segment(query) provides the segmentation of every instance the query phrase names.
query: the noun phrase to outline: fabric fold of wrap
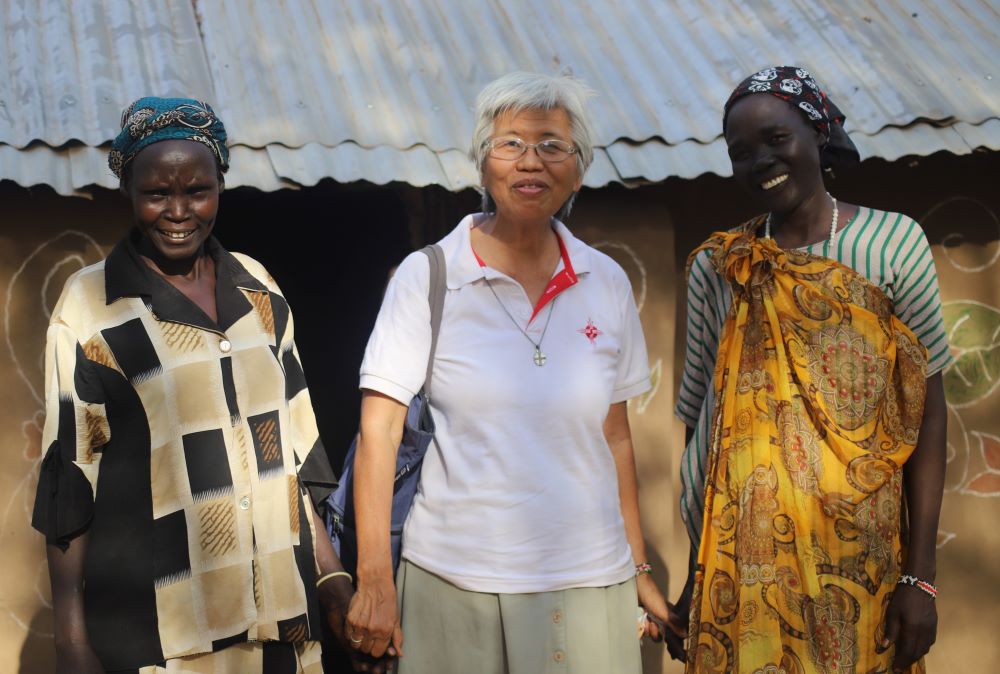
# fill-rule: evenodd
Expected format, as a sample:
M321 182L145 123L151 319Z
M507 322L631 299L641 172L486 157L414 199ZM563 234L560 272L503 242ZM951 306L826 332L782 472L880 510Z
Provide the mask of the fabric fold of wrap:
M734 232L714 234L699 250L708 248L716 269L733 290L734 302L724 325L714 377L717 404L710 438L703 529L692 607L688 661L697 672L812 671L887 671L893 651L880 648L883 617L900 571L902 468L914 450L923 412L927 355L914 333L893 314L892 303L879 288L846 266L811 254L780 250L772 240L754 237L760 218Z

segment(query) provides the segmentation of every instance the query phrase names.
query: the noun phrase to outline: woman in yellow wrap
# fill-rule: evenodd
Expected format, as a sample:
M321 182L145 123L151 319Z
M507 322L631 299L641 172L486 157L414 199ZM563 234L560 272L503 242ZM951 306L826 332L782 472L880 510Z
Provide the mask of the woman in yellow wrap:
M723 127L736 179L768 212L730 231L712 235L690 258L688 359L678 412L690 430L684 466L700 466L705 478L699 483L697 470L686 471L685 486L704 500L699 522L688 525L699 545L692 569L687 672L760 674L868 674L893 671L919 672L936 633L935 541L944 480L946 415L940 371L949 361L932 258L920 227L906 216L839 202L825 191L822 169L858 158L842 127L843 117L805 69L778 66L757 72L738 86L726 105Z

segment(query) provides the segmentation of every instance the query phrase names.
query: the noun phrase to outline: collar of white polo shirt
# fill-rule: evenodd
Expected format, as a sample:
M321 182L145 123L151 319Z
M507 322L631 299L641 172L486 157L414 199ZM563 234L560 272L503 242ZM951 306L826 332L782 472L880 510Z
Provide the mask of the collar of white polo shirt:
M484 217L480 212L465 217L459 226L441 241L447 261L447 287L452 290L484 278L484 269L477 260L471 244L470 232L475 222ZM572 234L564 224L553 218L553 227L566 248L575 273L579 276L591 270L591 253L589 248ZM492 279L504 276L492 268L486 267L486 278ZM561 264L558 271L563 268Z

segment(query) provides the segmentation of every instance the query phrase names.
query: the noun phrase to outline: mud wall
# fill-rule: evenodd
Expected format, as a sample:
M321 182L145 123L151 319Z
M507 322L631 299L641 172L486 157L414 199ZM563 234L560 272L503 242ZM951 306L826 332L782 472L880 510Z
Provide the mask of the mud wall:
M937 262L955 365L945 373L949 413L948 476L939 540L940 636L928 660L929 671L990 671L1000 667L1000 647L993 633L1000 622L1000 527L1000 391L1000 196L995 187L1000 171L1000 153L955 157L944 154L911 162L869 162L830 181L831 192L843 200L904 212L923 222ZM235 191L224 196L218 235L228 247L250 253L265 263L283 286L296 314L301 350L313 391L324 440L335 463L339 461L357 418L356 371L389 268L412 247L446 232L461 214L476 207L476 195L397 187L321 185L308 190L271 194ZM2 324L0 367L4 404L0 409L0 540L3 546L4 572L0 577L0 672L51 672L53 666L52 619L43 539L28 526L41 455L43 342L48 315L68 274L104 256L127 228L128 210L115 193L100 191L90 200L60 198L44 188L30 191L0 183L0 292ZM657 578L675 597L683 580L687 543L676 508L677 468L684 429L671 415L682 353L684 317L684 258L712 230L727 227L754 213L729 180L705 176L693 181L676 180L631 190L615 187L584 192L569 223L578 236L617 259L630 275L646 332L654 389L631 404L644 527ZM646 645L646 674L682 671L664 659L660 647Z

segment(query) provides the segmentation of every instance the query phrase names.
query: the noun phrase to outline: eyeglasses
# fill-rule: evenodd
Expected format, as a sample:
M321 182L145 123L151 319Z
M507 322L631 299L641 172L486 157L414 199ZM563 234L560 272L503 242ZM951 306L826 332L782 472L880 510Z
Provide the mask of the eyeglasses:
M533 148L540 159L548 163L558 163L563 161L573 154L577 153L578 149L568 142L556 139L549 139L533 144L527 143L516 137L504 137L489 140L486 145L490 156L497 159L510 161L518 159L526 153L528 149Z

